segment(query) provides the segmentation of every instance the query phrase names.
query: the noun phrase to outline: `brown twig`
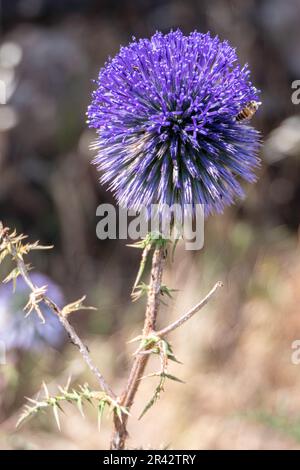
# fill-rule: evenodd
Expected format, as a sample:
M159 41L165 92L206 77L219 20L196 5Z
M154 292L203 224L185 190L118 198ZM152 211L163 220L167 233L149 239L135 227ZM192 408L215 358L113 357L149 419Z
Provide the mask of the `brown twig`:
M165 256L165 248L161 246L155 249L152 260L151 277L148 293L148 297L143 332L143 336L146 337L155 329L156 322L159 306L159 300ZM132 405L140 383L140 380L144 374L144 371L150 355L138 354L135 357L126 387L119 399L119 403L129 411ZM116 449L120 450L124 449L126 441L128 435L127 430L127 425L128 415L123 415L122 421L116 416L114 416L114 427L115 427L111 441L111 449Z
M187 321L206 305L219 288L223 286L223 283L220 281L218 281L206 296L204 299L203 299L196 305L186 313L183 315L178 319L166 327L158 331L154 332L155 335L161 338L164 337L182 325Z
M96 378L101 388L106 394L116 400L116 396L110 387L97 367L93 362L90 356L88 349L77 334L65 315L63 315L62 311L49 297L42 293L41 299L51 310L58 318L71 340L77 347L87 365ZM18 256L18 253L14 245L10 242L9 233L7 229L3 227L2 223L0 221L0 241L2 240L11 245L11 253L18 267L20 273L25 282L33 293L35 292L37 288L32 281L22 257Z

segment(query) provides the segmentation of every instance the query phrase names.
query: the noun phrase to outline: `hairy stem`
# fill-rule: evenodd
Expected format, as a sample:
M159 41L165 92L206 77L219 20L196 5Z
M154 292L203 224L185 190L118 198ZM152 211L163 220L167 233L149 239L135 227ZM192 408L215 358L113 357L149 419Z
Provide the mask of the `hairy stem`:
M143 336L147 337L151 332L155 330L156 323L159 307L159 300L165 257L165 248L160 246L155 249L153 255L147 304L143 332ZM120 405L125 407L129 411L134 401L135 396L138 390L139 385L149 358L149 355L141 354L137 354L134 360L126 387L119 399ZM111 449L116 449L120 450L124 449L126 441L128 435L127 430L127 425L128 415L122 415L122 422L115 414L114 419L114 430L111 442Z

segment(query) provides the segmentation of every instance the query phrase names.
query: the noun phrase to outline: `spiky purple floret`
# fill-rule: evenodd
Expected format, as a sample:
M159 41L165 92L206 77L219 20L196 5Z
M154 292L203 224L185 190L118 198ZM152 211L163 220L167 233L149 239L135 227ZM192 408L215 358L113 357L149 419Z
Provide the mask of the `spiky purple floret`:
M49 308L40 303L40 307L46 321L42 323L39 317L33 312L29 318L25 318L23 307L27 304L30 291L23 279L19 277L16 282L16 288L13 294L12 283L0 286L0 341L4 344L7 351L14 349L37 351L44 349L47 344L55 348L61 346L66 339L66 335L64 330L57 317L51 312ZM40 287L47 285L47 291L49 295L57 305L62 306L64 302L64 297L60 289L53 281L43 274L35 272L31 276L32 282L36 285Z
M246 122L237 122L234 117L251 100L258 100L258 93L249 80L248 66L240 67L235 50L225 41L195 31L186 37L178 30L164 35L158 32L150 39L141 39L121 48L119 54L107 62L100 72L92 102L88 109L88 124L97 129L98 135L95 147L98 152L94 162L102 173L101 181L108 184L122 206L137 210L144 206L148 207L152 204L203 204L206 214L223 211L224 207L234 202L235 197L243 197L243 191L238 181L240 177L249 182L255 182L254 168L258 166L257 152L259 145L259 133Z

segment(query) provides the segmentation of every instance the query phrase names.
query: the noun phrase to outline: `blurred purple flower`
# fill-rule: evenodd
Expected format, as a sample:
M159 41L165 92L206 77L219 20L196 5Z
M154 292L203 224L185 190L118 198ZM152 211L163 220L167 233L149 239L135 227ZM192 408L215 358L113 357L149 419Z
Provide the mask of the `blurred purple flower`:
M12 284L4 285L0 286L0 341L4 342L5 346L7 350L16 349L37 351L41 351L47 345L57 348L61 346L66 338L64 330L56 316L45 306L40 304L41 309L47 323L43 324L37 315L33 314L26 318L23 309L27 302L30 292L29 288L22 279L18 277L15 294L12 290ZM40 287L47 285L49 297L61 307L63 303L63 295L60 289L45 275L38 273L32 273L31 278L33 283Z
M243 197L243 191L238 181L239 177L249 182L255 182L254 169L260 164L256 155L259 145L259 133L245 121L237 122L234 117L251 100L258 101L258 91L250 84L248 66L240 67L235 50L225 41L221 42L218 38L195 32L186 37L178 30L165 35L157 33L150 39L135 40L107 62L100 72L92 102L87 113L89 126L97 129L98 137L95 146L98 152L94 162L102 173L101 181L109 184L120 205L138 211L144 206L148 207L152 204L204 204L205 215L223 211L224 207L233 203L236 197Z

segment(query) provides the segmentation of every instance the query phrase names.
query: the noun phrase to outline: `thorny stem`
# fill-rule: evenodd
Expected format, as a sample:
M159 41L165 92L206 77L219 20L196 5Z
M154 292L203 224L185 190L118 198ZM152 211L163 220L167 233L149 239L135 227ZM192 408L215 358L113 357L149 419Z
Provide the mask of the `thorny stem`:
M67 319L66 316L62 315L61 311L55 303L51 299L44 295L44 301L53 312L58 316L59 320L67 332L71 340L78 348L84 360L91 371L95 376L102 390L111 398L116 399L116 396L104 378L97 366L93 362L90 355L87 347L82 341L72 326Z
M43 294L42 297L43 302L45 303L58 318L60 322L66 331L72 342L74 344L78 347L79 351L87 365L96 378L102 390L109 396L115 400L116 396L106 381L97 367L93 362L90 356L88 349L84 344L74 329L69 322L66 316L64 316L60 308L47 296ZM12 255L16 262L20 273L25 282L33 293L37 289L32 282L25 264L22 258L18 254L16 249L13 244L10 244ZM3 227L0 221L0 241L2 239L8 243L10 243L9 235L7 230L3 228Z
M143 332L143 336L146 337L155 329L156 322L159 306L159 300L165 257L165 248L160 246L155 249L152 260L152 266L151 270L147 304ZM119 399L120 405L125 407L129 411L132 405L142 377L150 355L140 354L135 356L126 387ZM114 427L115 427L111 441L111 449L116 449L120 450L124 449L126 441L128 435L127 430L127 425L128 415L122 415L122 421L116 416L114 416Z
M164 264L164 248L157 248L154 253L152 263L151 276L143 333L144 339L151 334L162 338L175 330L187 321L207 304L219 288L223 286L222 282L218 281L206 296L206 297L178 319L166 327L156 332L155 328L159 305L159 298L162 280L162 276ZM150 354L136 354L134 361L126 387L119 399L120 404L130 410L132 405L150 355ZM114 417L114 432L111 441L111 449L116 449L120 450L124 449L127 437L128 437L127 428L128 415L123 415L121 422L117 416Z
M117 397L105 380L99 370L94 364L90 356L89 351L67 319L62 310L45 294L41 292L41 299L51 310L56 315L69 336L71 341L77 346L84 360L89 368L96 378L102 390L120 406L126 408L126 413L121 411L121 415L115 412L113 416L114 422L114 430L111 441L111 449L121 450L125 448L126 440L128 436L127 429L128 413L133 403L146 366L150 356L143 351L135 355L134 361L129 376L126 387L121 395ZM157 245L154 251L152 260L152 264L143 332L143 338L153 335L162 338L178 328L204 307L215 293L219 287L223 285L220 281L216 283L207 296L191 309L177 320L159 331L155 331L156 322L159 308L163 271L166 253L163 245ZM34 294L37 288L32 282L22 256L18 256L18 252L13 243L10 243L10 237L7 228L4 228L0 220L0 242L3 240L10 244L11 252L13 258L16 262L20 273L25 282ZM134 288L136 288L142 274L145 264L149 248L146 248L143 253L142 260L142 267L139 272Z

